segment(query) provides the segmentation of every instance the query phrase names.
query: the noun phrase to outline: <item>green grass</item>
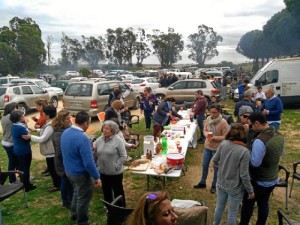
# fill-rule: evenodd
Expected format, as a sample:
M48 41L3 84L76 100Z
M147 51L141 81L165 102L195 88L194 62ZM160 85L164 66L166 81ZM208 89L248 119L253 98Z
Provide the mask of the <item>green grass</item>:
M52 185L50 177L44 177L40 174L46 165L45 160L33 160L31 168L31 172L34 177L33 183L39 187L35 190L27 193L29 208L25 208L22 191L2 202L0 206L2 213L4 224L9 225L62 225L71 224L69 218L69 211L61 207L60 192L50 193L47 192L48 187ZM192 186L200 180L203 145L198 145L196 149L189 149L186 157L186 161L188 168L186 175L176 179L168 179L166 183L166 189L172 198L185 199L191 199L200 201L204 201L209 208L210 218L214 210L216 199L216 195L210 194L208 189L202 190L194 190ZM300 144L300 109L289 109L284 111L283 118L280 130L286 138L285 154L282 156L280 164L292 171L292 163L300 160L299 148ZM128 207L134 207L138 199L147 189L146 177L141 175L134 175L127 171L124 174L124 183L126 199ZM96 188L89 209L91 221L96 221L100 224L106 224L106 215L103 209L103 203L99 200L103 197L101 188ZM285 189L281 188L276 188L270 199L270 215L268 220L268 224L277 224L277 209L285 207ZM284 210L290 217L300 221L300 182L295 180L292 196L289 200L289 211ZM151 133L145 131L145 126L142 120L139 125L133 125L132 132L140 134L140 141L143 142L143 136ZM7 168L7 157L3 148L0 146L0 165L3 171ZM151 178L150 187L151 190L157 190L162 189L162 184ZM234 103L228 99L225 104L231 109L230 112L233 112ZM250 223L254 224L256 216L257 207ZM133 157L134 151L128 153ZM211 168L209 174L210 178L212 174ZM199 174L194 177L189 174ZM101 134L97 131L96 136ZM224 220L227 215L224 214ZM142 147L140 149L142 153Z

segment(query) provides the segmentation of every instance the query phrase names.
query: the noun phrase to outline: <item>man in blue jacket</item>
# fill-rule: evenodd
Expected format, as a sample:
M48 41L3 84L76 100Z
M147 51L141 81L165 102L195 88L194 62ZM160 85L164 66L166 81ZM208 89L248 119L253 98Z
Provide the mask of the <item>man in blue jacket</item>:
M92 148L92 144L88 138L84 133L88 128L91 120L88 114L83 111L77 113L75 120L75 125L72 126L64 131L61 137L61 147L64 165L66 174L72 184L74 189L74 193L71 206L71 220L77 220L77 224L80 225L97 224L95 223L90 223L88 216L88 210L89 204L92 198L94 186L101 186L100 176L99 172L97 168L94 160Z
M262 107L262 112L266 117L269 125L274 127L276 131L278 131L281 121L281 115L283 111L283 104L280 98L276 96L275 95L274 85L270 85L268 89L265 93L266 97L267 98Z

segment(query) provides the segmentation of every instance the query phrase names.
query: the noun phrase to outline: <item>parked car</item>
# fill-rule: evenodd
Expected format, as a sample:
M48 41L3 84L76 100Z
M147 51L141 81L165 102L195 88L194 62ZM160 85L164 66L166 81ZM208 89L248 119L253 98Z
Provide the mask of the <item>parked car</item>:
M66 71L65 76L73 77L76 76L80 76L80 73L76 71Z
M103 77L107 80L117 80L121 81L122 79L120 76L116 75L107 75Z
M14 102L18 103L19 107L25 114L36 107L35 101L39 98L48 100L50 104L57 108L58 104L58 97L57 92L44 90L39 87L35 85L25 84L21 84L23 85L6 85L0 86L0 112L3 112L4 110L5 105L11 102Z
M50 91L54 91L55 92L60 96L64 95L63 94L63 90L61 88L57 87L53 87L45 81L41 79L22 78L21 78L17 79L15 79L10 82L13 84L22 84L20 83L29 84L33 84L38 86L44 90Z
M65 91L67 87L69 84L69 83L73 82L70 80L55 80L51 82L51 86L53 87L57 87L63 89L61 90Z
M98 81L88 80L86 81L77 82L69 84L63 96L63 100L64 108L71 112L71 114L75 114L82 110L86 111L92 117L96 117L98 113L104 111L108 107L108 103L109 95L113 90L114 85L119 85L123 93L125 106L130 108L135 109L139 108L140 102L140 97L138 93L129 88L126 84L121 81Z
M15 76L7 75L9 76L1 77L0 78L0 85L6 84L10 84L12 82L10 81L14 79L21 78L19 76Z
M145 87L149 87L153 90L152 91L158 88L159 88L159 83L157 78L155 77L147 77L143 78L139 78L132 81L130 87L135 91L141 94L143 93Z
M219 97L219 91L216 87L215 81L211 80L193 79L188 79L184 80L180 80L172 84L168 87L164 88L158 88L153 91L154 93L157 97L159 101L163 100L165 96L174 97L176 101L176 103L182 103L185 101L194 101L195 99L195 92L198 90L202 90L205 97L210 101L210 97L213 95L217 96L218 99Z
M72 77L74 78L70 78L71 83L72 82L76 82L88 80L88 78L86 77Z
M215 77L213 78L216 79L222 78L223 73L221 72L223 71L212 70L210 71L205 71L207 75Z
M92 70L92 73L95 75L103 75L103 71L101 70Z

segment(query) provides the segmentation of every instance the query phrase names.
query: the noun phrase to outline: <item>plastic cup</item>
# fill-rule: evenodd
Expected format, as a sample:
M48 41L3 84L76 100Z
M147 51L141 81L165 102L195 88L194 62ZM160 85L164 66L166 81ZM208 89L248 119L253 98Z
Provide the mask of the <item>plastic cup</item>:
M211 139L213 136L213 132L208 132L208 133L207 137L210 142L211 140Z

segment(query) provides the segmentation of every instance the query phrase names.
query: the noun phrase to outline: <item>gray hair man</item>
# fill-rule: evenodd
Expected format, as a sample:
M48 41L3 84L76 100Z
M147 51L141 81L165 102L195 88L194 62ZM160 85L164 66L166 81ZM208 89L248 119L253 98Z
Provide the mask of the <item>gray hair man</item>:
M268 124L274 127L277 132L279 128L281 121L281 115L283 111L283 104L280 98L275 95L275 90L273 85L270 85L268 89L265 93L265 94L267 98L262 107L262 112L266 117Z

